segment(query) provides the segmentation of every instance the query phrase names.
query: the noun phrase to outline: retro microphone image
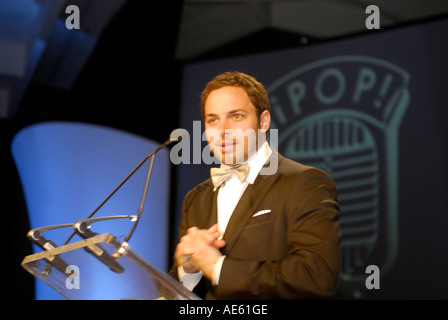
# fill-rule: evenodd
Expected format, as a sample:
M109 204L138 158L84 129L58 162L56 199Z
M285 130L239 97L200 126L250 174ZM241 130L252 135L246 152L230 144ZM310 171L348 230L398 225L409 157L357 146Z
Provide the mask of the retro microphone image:
M408 88L410 74L399 66L382 59L361 55L342 55L316 60L291 71L272 83L268 88L273 103L276 120L287 130L279 138L281 150L286 156L305 164L325 170L335 180L340 208L341 254L340 284L337 292L342 296L359 298L365 294L366 266L373 264L381 268L381 277L394 267L398 251L398 227L399 199L398 190L399 128L411 100ZM350 90L348 83L354 83Z
M379 235L379 187L378 154L374 139L369 129L366 125L352 117L342 115L338 116L323 116L311 121L305 121L291 138L286 149L287 156L297 159L307 164L324 170L331 175L336 184L341 213L340 220L341 231L343 235L342 242L342 260L341 273L342 277L353 277L364 272L363 267L374 249Z

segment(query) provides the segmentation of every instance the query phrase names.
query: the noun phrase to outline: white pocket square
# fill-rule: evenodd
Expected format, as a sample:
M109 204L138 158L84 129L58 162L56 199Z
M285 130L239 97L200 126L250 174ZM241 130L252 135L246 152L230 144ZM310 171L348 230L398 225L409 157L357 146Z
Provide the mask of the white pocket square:
M257 213L256 213L252 215L252 217L256 217L264 214L270 213L272 211L269 209L265 210L258 211Z

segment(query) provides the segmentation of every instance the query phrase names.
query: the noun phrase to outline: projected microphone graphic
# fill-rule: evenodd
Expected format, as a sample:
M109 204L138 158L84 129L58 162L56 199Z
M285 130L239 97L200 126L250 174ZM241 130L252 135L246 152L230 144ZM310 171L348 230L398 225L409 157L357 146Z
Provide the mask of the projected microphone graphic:
M360 122L346 117L322 117L303 122L295 135L290 138L286 151L287 155L324 170L332 176L338 188L338 200L343 213L340 219L340 224L343 235L342 243L343 251L342 273L349 275L355 273L365 265L375 246L379 233L379 201L378 154L374 139L367 127Z
M279 139L279 152L297 161L326 170L336 183L340 208L340 227L342 235L342 250L339 292L344 297L360 297L365 287L366 267L373 264L380 267L382 277L393 267L398 251L398 158L399 152L398 133L401 122L410 102L410 95L407 87L410 79L409 73L393 63L374 57L358 55L343 55L312 61L283 75L267 87L272 106L272 116L271 127L280 129Z

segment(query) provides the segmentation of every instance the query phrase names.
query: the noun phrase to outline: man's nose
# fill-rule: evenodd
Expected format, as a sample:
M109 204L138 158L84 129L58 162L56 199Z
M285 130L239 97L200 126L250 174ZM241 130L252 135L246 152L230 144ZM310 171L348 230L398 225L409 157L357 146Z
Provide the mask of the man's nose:
M222 137L230 135L232 131L232 129L230 121L226 120L224 120L220 122L219 129L220 134Z

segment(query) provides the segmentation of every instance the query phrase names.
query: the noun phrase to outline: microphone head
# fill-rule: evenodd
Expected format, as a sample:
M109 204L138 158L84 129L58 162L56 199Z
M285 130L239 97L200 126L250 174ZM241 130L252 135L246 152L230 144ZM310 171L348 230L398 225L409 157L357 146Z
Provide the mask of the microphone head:
M170 135L170 142L179 142L185 137L189 135L188 131L185 129L180 128L173 130L171 134Z

